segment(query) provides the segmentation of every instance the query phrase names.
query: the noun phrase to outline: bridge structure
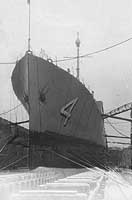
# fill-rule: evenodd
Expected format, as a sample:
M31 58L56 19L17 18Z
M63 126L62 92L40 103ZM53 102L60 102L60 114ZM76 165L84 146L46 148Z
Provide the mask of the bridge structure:
M125 136L121 137L122 136L109 135L105 135L105 137L109 138L107 137L119 138L130 139L130 143L130 144L132 148L132 102L125 104L114 109L106 113L102 113L102 116L104 120L110 118L121 120L123 120L131 123L130 137ZM128 118L117 116L122 113L126 112L129 111L130 111L130 118ZM129 143L115 142L112 143L125 144L129 144Z
M104 119L111 118L122 120L128 121L132 123L132 102L130 102L130 103L122 105L122 106L116 108L111 111L104 114L102 114L102 116ZM118 115L127 111L131 110L129 111L131 111L130 118L129 119L127 118L119 117L115 115Z

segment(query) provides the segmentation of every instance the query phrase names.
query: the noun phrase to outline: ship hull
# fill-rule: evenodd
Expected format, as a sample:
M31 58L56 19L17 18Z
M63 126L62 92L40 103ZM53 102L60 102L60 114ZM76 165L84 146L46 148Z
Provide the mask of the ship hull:
M57 133L54 133L48 132L44 134L32 133L30 133L30 168L35 168L39 166L42 166L56 168L81 168L99 166L97 167L105 168L106 166L106 153L105 155L106 150L103 146L95 144L95 143L89 141L74 137L70 136L62 136Z
M89 165L98 165L102 166L104 162L104 150L106 147L106 140L104 134L104 123L101 114L101 112L91 93L86 89L84 85L71 75L53 64L38 57L28 54L27 54L17 63L12 75L12 82L14 91L18 98L22 103L28 112L29 114L29 126L30 132L29 136L30 152L29 150L30 158L30 167L33 168L39 166L43 166L63 168L76 167L80 167ZM81 165L77 164L82 158Z

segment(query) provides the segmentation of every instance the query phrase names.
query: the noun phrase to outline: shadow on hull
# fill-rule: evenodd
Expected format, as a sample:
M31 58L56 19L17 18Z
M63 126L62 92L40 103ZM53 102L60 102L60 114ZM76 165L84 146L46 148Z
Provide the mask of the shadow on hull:
M60 135L56 133L52 133L47 131L48 132L42 133L30 133L29 144L29 166L31 169L40 166L50 167L57 168L78 168L93 167L97 166L103 168L105 168L106 158L106 153L105 155L106 150L103 146L99 145L96 144L86 140L69 136Z
M51 168L61 168L66 169L79 168L92 167L96 166L104 168L106 159L106 150L103 146L95 144L90 141L82 139L75 137L60 135L56 133L49 132L41 133L36 133L30 132L30 135L28 130L19 126L13 127L13 133L10 127L10 123L6 120L0 118L1 141L0 142L0 170L11 170L23 168L27 168L32 169L36 168L40 166Z

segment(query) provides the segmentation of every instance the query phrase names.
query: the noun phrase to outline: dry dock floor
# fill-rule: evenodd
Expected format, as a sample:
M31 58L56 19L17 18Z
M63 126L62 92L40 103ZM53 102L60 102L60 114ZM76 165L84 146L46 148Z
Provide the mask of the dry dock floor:
M48 171L47 169L43 168L38 168L37 170L20 173L21 172L12 173L0 174L0 200L132 200L132 173L129 169L119 173L112 170L108 171L102 170L98 168L91 169L87 169L87 171L69 176L65 177L57 173L53 170Z

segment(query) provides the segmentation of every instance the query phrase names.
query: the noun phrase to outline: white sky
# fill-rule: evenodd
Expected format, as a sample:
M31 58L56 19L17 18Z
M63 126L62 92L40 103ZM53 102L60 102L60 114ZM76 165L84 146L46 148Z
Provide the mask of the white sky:
M107 47L131 37L132 37L132 0L51 0L31 0L31 44L33 52L38 55L42 47L46 53L54 59L56 55L59 60L65 56L76 56L76 50L75 43L76 37L76 33L79 32L80 34L81 45L80 50L81 54L85 54L91 52ZM105 112L125 103L132 101L132 50L132 40L123 45L93 56L89 58L82 59L80 62L81 72L81 78L95 93L95 99L103 101ZM27 48L28 18L28 9L27 0L0 0L0 62L14 61L22 56L25 52ZM11 73L14 67L13 65L0 65L0 106L0 112L5 111L16 105L16 98L13 94L10 79ZM64 69L69 68L75 73L76 65L76 61L68 61L58 65ZM129 127L127 125L125 131L129 135L130 131ZM28 117L23 112L21 119ZM11 113L8 117L12 118ZM108 130L112 133L114 130ZM119 128L124 131L122 127Z

